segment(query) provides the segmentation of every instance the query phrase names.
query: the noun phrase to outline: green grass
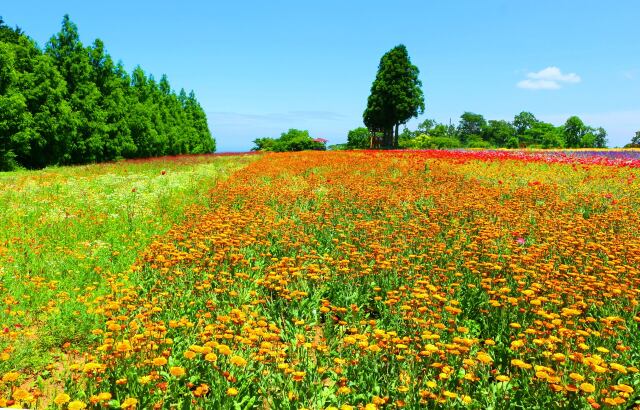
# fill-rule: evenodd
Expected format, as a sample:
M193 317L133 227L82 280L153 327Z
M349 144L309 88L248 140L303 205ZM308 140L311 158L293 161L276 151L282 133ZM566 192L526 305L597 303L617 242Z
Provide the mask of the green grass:
M182 158L46 169L41 171L22 171L0 174L0 291L3 295L0 314L0 372L16 369L41 369L63 350L66 342L82 347L90 340L96 318L87 311L86 302L108 292L110 284L103 279L111 273L126 271L139 253L155 235L161 234L183 219L188 208L208 206L208 192L222 179L254 160L255 156L216 157L212 155Z

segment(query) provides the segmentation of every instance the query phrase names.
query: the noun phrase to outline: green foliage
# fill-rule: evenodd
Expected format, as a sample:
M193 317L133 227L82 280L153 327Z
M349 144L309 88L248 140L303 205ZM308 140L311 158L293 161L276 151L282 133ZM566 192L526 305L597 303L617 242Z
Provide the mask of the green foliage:
M465 145L469 140L476 139L482 139L482 135L487 125L486 121L482 115L470 112L466 112L461 115L457 131L458 131L458 136L461 142Z
M341 144L335 144L327 146L327 150L334 151L350 150L351 149L348 145L348 144L343 143Z
M517 136L513 136L506 142L505 147L506 148L508 148L515 149L519 147L519 140Z
M520 136L521 140L525 146L530 147L533 145L538 145L544 148L558 148L563 147L564 142L562 136L562 130L554 126L551 124L538 121L534 123Z
M290 129L286 132L283 132L280 137L276 139L272 138L258 138L253 141L255 145L251 150L258 151L283 152L314 150L325 150L326 146L325 143L312 138L307 130Z
M580 118L576 116L571 116L566 122L564 126L564 137L567 148L576 148L581 146L582 138L587 132L586 126Z
M371 139L371 135L368 129L364 127L360 127L349 131L347 139L347 147L351 149L365 149L370 147Z
M564 126L557 127L549 123L537 120L533 114L526 112L522 112L514 117L514 121L510 122L503 120L486 120L482 115L466 111L461 117L458 126L441 124L429 119L422 122L414 132L405 128L399 137L399 147L404 148L424 149L457 148L461 147L474 148L491 148L495 147L512 148L605 148L607 143L607 132L602 128L594 128L586 125L577 117L571 117ZM640 144L640 135L637 140Z
M138 66L130 77L120 64L115 64L99 38L88 48L81 43L77 26L65 15L60 32L53 36L42 50L18 29L11 29L0 19L0 170L9 170L17 167L38 168L58 164L75 164L107 161L124 158L215 152L215 142L211 136L204 111L197 101L193 92L188 95L184 92L179 95L172 91L165 75L158 84Z
M467 145L465 145L469 148L475 148L484 149L493 148L493 146L488 142L479 137L475 136L473 137L467 141Z
M401 148L426 149L447 149L460 148L461 146L460 142L457 139L446 137L431 136L426 134L419 134L418 136L412 139L408 140L401 140Z
M515 129L517 135L520 136L524 135L527 131L533 127L533 125L539 122L536 118L532 113L523 111L514 117L513 125Z
M488 143L494 146L505 146L507 142L516 136L516 128L510 123L504 120L489 120L487 125L484 131L484 137Z
M607 143L607 132L601 127L597 129L586 125L584 123L578 116L572 116L565 122L563 133L566 147L573 148L605 148Z
M388 148L398 146L398 138L397 131L399 124L404 124L410 119L424 113L424 96L421 88L422 84L418 77L419 71L417 67L411 63L406 47L402 45L398 45L384 55L380 61L377 74L371 88L371 93L368 99L367 106L363 114L364 125L373 132L384 131L383 146ZM396 131L394 137L394 126Z
M640 131L637 131L634 137L632 137L631 141L629 144L625 145L625 148L640 148Z

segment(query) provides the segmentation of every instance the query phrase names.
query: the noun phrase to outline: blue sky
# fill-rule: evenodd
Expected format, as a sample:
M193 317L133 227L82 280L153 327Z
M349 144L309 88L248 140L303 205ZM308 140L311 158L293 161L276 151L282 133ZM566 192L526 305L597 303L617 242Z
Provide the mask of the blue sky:
M312 135L337 143L345 141L348 130L362 125L362 114L381 55L399 43L406 44L413 63L418 66L426 99L426 113L421 117L454 122L465 110L481 113L488 119L510 119L521 110L532 111L538 118L558 124L577 113L590 125L603 127L609 132L609 146L623 146L640 127L640 2L636 0L596 1L591 0L413 1L334 0L316 1L130 1L4 1L0 13L9 25L19 25L42 46L57 31L66 12L77 25L85 45L100 37L115 60L121 60L130 71L137 64L157 78L165 72L174 88L193 89L207 114L220 151L243 151L251 148L253 138L278 135L288 128L308 129Z

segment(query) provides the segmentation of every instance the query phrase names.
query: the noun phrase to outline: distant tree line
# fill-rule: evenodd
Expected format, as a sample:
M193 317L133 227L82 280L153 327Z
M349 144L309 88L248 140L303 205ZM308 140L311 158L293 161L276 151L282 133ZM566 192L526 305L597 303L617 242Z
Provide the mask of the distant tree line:
M254 145L252 150L257 151L280 152L302 151L309 150L326 150L326 140L319 138L312 138L307 130L290 129L286 132L283 132L279 138L272 138L268 137L262 138L258 138L253 141Z
M605 148L607 143L607 133L602 127L594 128L587 125L577 116L570 117L565 124L559 127L539 120L530 112L522 112L516 116L512 122L501 120L486 120L482 115L465 111L457 125L436 123L432 120L425 120L413 132L405 128L400 134L399 127L424 112L425 106L418 68L411 63L406 47L402 45L398 45L383 55L380 61L363 116L365 126L349 131L347 143L331 147L335 149L348 148L456 148L464 147L477 148L505 147L510 148L536 147L541 148Z
M91 46L86 47L80 42L77 26L65 15L61 31L52 37L42 49L18 28L11 28L0 19L0 170L8 170L16 167L39 168L54 164L64 165L108 161L123 158L214 152L215 144L208 127L205 113L192 92L188 94L183 89L177 94L172 90L165 74L157 81L137 66L130 76L120 63L115 63L106 51L103 42L97 38Z
M607 144L607 132L601 127L596 128L586 125L578 116L571 116L562 126L556 126L539 120L532 114L528 112L522 112L514 117L513 121L497 120L487 120L480 114L465 112L461 117L457 125L436 123L438 122L428 119L419 124L415 130L404 129L398 136L398 148L433 149L460 148L605 148ZM372 134L369 129L362 127L349 131L346 148L367 148L371 146Z
M631 141L629 144L625 145L625 148L640 148L640 131L637 131L634 137L632 137Z

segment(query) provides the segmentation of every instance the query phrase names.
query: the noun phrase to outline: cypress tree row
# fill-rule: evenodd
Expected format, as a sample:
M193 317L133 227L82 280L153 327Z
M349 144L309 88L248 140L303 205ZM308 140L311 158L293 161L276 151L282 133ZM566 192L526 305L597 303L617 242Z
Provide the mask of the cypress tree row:
M137 66L130 76L120 63L115 63L105 50L103 42L97 38L90 47L85 47L80 41L76 25L65 15L61 31L51 38L43 50L19 29L8 27L0 17L0 170L10 170L17 167L38 168L56 164L61 165L108 161L123 158L134 158L169 155L209 153L215 151L215 144L208 127L205 113L192 92L188 94L182 89L178 95L172 90L165 75L158 82Z

